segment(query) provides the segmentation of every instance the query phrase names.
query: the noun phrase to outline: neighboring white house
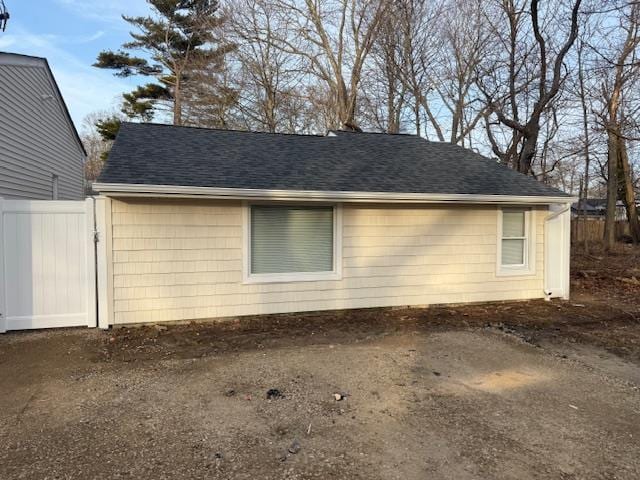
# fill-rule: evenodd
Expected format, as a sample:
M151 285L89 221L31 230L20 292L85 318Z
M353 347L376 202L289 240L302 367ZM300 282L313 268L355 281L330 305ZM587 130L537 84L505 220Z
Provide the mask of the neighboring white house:
M0 53L0 197L11 199L75 200L84 198L84 176L83 171L86 154L66 107L46 59L9 53Z
M123 123L99 182L92 187L102 194L98 201L100 326L319 310L569 297L570 203L576 199L457 145L426 141L416 136L337 132L324 136L287 135Z

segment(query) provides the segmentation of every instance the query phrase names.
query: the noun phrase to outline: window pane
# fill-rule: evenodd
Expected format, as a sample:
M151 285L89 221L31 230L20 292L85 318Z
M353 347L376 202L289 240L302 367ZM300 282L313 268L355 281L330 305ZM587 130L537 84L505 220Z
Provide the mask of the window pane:
M516 240L506 239L502 241L502 265L524 265L524 254L525 240Z
M251 273L257 274L265 273L324 272L333 271L333 207L326 207L251 206Z
M514 237L525 237L525 212L521 210L503 210L503 238Z

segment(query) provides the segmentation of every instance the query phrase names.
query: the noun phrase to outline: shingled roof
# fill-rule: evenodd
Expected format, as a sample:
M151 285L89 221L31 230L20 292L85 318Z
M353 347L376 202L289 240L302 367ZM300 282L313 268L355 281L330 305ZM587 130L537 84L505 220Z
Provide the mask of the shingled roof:
M442 142L431 142L413 135L367 133L333 132L327 136L278 134L221 130L151 124L123 123L98 183L208 187L244 189L343 192L359 192L404 193L568 197L565 193L505 167L468 149Z

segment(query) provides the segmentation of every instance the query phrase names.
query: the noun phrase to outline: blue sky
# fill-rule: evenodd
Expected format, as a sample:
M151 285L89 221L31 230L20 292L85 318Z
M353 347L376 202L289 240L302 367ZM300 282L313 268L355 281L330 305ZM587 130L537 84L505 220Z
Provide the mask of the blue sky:
M120 18L122 13L129 15L144 15L149 11L145 0L4 0L11 17L4 33L0 31L0 51L28 54L47 58L75 123L78 128L82 128L82 121L86 115L94 111L115 109L119 107L121 93L129 90L141 80L117 78L108 70L101 70L91 66L101 49L117 49L123 42L128 40L128 25Z

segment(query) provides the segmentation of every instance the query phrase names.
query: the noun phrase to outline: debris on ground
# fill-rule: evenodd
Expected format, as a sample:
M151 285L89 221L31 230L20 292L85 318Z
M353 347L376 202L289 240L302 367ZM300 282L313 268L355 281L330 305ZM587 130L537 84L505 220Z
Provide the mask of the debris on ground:
M274 388L268 390L266 394L266 398L270 400L275 400L285 398L284 394L279 390Z
M333 396L336 401L340 401L344 400L349 396L351 396L347 393L343 392L337 392L333 394Z
M572 276L571 302L560 299L412 309L372 309L243 318L237 321L172 325L162 334L151 328L120 328L107 332L85 329L17 333L0 337L0 478L266 478L414 479L455 477L510 478L612 478L640 478L640 423L637 418L640 353L640 286L614 278L640 278L640 248L637 255L615 255L596 260L581 256L573 259L594 273ZM504 334L505 328L544 346L537 351ZM275 385L288 399L264 403L266 391ZM354 396L345 401L341 388L350 388ZM523 454L523 445L536 445ZM299 438L305 438L304 453Z
M236 391L233 389L227 389L224 393L225 396L228 397L232 397L236 395Z
M296 439L294 439L294 440L290 446L288 448L288 452L292 454L297 454L301 450L301 446L300 442Z

